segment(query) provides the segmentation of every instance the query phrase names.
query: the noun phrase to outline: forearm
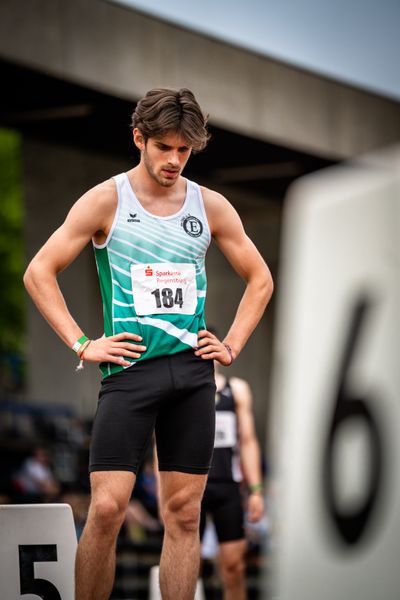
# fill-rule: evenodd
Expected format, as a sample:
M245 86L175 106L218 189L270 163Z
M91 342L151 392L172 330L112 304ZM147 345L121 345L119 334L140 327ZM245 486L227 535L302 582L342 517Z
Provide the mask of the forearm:
M239 305L232 325L224 340L227 343L231 346L235 359L243 348L262 317L272 295L273 289L272 279L268 271L262 279L249 282L243 295Z
M40 312L60 338L71 348L79 339L83 333L81 329L71 316L57 282L56 276L52 270L45 267L39 261L30 264L24 277L24 282L27 290ZM103 336L97 339L91 340L79 356L81 360L80 369L83 362L83 351L85 361L96 362L111 362L126 368L132 364L131 359L140 358L142 352L146 351L146 347L136 343L142 340L141 336L127 332L123 332L107 337Z
M243 440L240 444L240 456L242 469L245 481L249 487L258 485L262 483L261 455L258 443L256 439L253 438L248 440Z
M247 510L249 522L255 522L260 520L264 512L264 496L260 452L258 443L255 437L250 438L242 441L240 445L241 451L241 459L244 478L248 488Z
M47 272L43 267L39 266L31 265L27 270L24 277L24 283L27 290L33 301L42 315L57 334L70 348L75 341L81 337L83 332L73 318L68 309L58 284L56 276Z

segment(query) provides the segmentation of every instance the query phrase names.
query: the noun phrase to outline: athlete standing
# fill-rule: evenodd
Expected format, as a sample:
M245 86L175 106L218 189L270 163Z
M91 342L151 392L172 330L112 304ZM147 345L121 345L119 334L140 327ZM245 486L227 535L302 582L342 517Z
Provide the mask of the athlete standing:
M245 559L247 548L247 542L245 538L243 500L241 487L243 478L248 488L247 511L249 522L257 522L263 517L264 509L261 457L260 449L256 435L252 406L252 395L250 386L245 380L237 377L227 378L220 372L216 361L215 366L216 390L216 428L213 458L201 507L200 533L202 538L205 529L207 516L211 516L214 524L219 546L218 561L224 594L224 600L245 600L247 596L246 588Z
M214 443L214 400L215 388L213 360L227 366L237 357L259 321L272 294L273 285L269 270L256 248L246 235L238 214L223 196L184 178L182 172L191 154L204 148L208 140L207 122L193 94L188 90L154 89L140 100L132 117L133 140L141 155L137 166L92 188L75 203L60 228L55 231L31 262L24 277L26 287L43 316L67 345L77 352L81 361L99 362L103 376L93 429L90 457L91 502L87 522L79 544L76 562L76 600L107 600L114 581L116 540L135 481L136 471L155 429L160 475L161 510L165 531L160 567L160 586L164 600L189 600L193 598L199 566L199 513ZM103 302L105 336L89 340L70 313L57 283L57 275L72 263L91 239L94 247ZM247 285L233 323L223 343L205 329L204 310L206 287L204 260L211 236Z

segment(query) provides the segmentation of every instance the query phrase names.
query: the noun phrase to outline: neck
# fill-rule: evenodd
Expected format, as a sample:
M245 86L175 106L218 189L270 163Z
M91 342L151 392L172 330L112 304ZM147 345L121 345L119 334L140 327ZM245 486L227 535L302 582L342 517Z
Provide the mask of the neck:
M142 160L139 164L128 172L129 177L135 188L144 195L155 197L166 198L170 197L176 194L183 179L181 175L173 185L169 186L163 186L150 175Z

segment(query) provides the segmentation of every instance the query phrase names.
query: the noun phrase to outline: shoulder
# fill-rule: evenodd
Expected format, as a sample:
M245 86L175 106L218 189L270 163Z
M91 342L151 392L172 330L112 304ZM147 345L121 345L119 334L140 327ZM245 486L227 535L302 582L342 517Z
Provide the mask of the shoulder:
M200 186L201 191L206 210L214 211L230 205L228 201L223 195L216 191L211 189L204 186Z
M201 191L206 212L212 234L217 235L223 230L228 229L230 225L236 226L240 221L238 214L232 205L221 193L202 186L200 186Z
M65 221L65 225L76 230L83 230L87 233L93 235L98 231L106 231L112 219L116 209L118 198L116 187L114 180L109 179L93 187L83 194L75 203L72 207Z
M235 400L235 404L239 406L243 406L250 407L252 400L252 395L250 386L247 381L241 378L235 377L229 378L229 383Z
M115 208L118 198L115 181L113 179L109 179L98 184L90 189L82 195L78 202L85 205L90 204L98 209L102 209Z

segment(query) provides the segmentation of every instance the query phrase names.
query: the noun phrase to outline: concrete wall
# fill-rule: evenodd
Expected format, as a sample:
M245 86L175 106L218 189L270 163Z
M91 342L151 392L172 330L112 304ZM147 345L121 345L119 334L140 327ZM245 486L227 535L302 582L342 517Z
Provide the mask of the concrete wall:
M211 115L212 122L228 129L287 146L330 158L342 158L387 145L400 139L400 119L399 104L326 79L162 22L101 0L40 0L24 2L22 6L12 0L3 0L0 4L0 57L127 99L136 99L153 86L189 87L196 93L201 103Z
M399 104L302 71L100 0L32 0L21 5L10 0L0 2L0 59L8 60L118 97L135 100L153 86L191 87L209 114L213 124L254 137L329 158L343 158L400 140L400 117ZM128 164L75 149L58 147L25 140L25 188L27 212L26 231L28 257L32 255L62 221L69 206L87 188L112 174L128 168ZM29 395L36 399L69 404L85 415L92 414L96 400L99 377L97 368L92 366L79 375L74 373L76 358L56 337L29 302ZM101 314L93 256L89 249L59 278L72 313L91 337L101 333ZM279 209L265 199L240 197L233 188L226 195L237 206L249 233L275 272L278 258ZM209 286L207 317L224 332L232 319L235 305L240 296L241 284L217 249L211 248L208 262ZM273 311L270 310L231 372L249 379L255 392L257 417L264 414L267 397L270 343Z
M26 252L28 260L35 254L50 235L63 221L70 207L84 191L113 174L125 169L128 165L75 149L25 140L23 147L23 168L26 215ZM75 373L76 357L59 339L28 299L28 321L27 341L28 383L27 396L30 400L71 406L81 414L90 415L95 405L100 377L97 366L89 365L82 373ZM71 313L84 330L92 337L99 337L102 333L102 315L96 269L92 250L89 245L74 264L60 275L59 282Z
M73 202L90 187L116 173L129 168L129 163L91 154L80 150L25 139L24 146L24 182L26 209L26 230L27 260L32 257L55 229L60 225ZM88 364L83 372L75 374L76 356L59 339L40 315L32 302L28 299L28 364L29 370L27 395L30 400L71 406L79 415L92 416L96 405L100 376L97 366ZM60 285L71 313L89 337L98 337L103 333L101 303L92 248L88 247L76 261L59 278ZM273 309L270 309L235 365L225 373L245 377L252 385L255 397L255 407L259 425L259 435L263 436L269 384L268 379ZM244 286L216 246L212 245L208 254L207 269L208 279L207 320L225 334L232 321ZM233 190L224 190L242 216L246 229L271 267L276 271L280 213L276 203L269 204L264 199L238 197Z

